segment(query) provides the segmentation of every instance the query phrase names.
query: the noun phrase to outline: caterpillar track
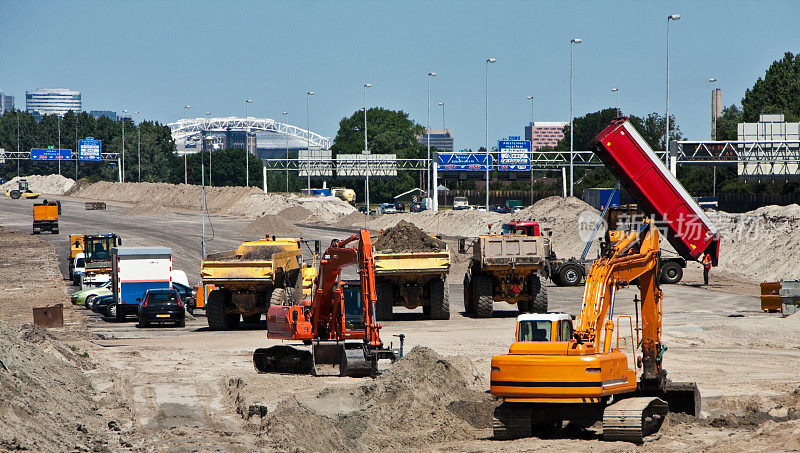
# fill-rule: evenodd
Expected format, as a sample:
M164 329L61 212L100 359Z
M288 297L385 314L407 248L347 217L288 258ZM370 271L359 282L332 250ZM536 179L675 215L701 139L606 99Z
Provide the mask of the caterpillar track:
M658 431L669 409L668 403L659 398L647 397L627 398L612 404L604 410L602 425L603 439L609 441L623 441L641 444L645 437Z

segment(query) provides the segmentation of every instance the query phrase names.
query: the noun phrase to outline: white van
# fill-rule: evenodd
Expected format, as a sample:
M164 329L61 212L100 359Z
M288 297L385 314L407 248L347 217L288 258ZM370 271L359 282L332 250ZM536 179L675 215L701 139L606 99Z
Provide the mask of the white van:
M85 273L85 253L77 253L73 259L72 268L72 274L70 277L72 281L75 286L80 286L82 282L83 277Z

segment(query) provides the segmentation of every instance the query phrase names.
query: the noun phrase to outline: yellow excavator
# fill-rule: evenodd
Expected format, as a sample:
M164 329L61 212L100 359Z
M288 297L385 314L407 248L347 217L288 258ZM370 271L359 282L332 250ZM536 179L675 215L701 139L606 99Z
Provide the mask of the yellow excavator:
M661 343L662 323L662 292L658 287L659 232L650 220L645 219L638 230L609 232L609 242L602 257L594 261L587 278L581 310L574 325L572 317L563 313L525 314L518 317L516 337L507 354L493 357L491 364L491 394L502 403L495 410L493 424L494 436L499 439L519 438L560 429L563 421L590 424L602 420L604 439L642 443L644 438L658 430L668 411L696 415L700 410L700 396L695 383L678 383L667 380L662 360L666 347ZM636 322L629 316L618 316L615 324L614 313L617 291L633 284L639 285L640 297L634 298ZM626 352L631 354L634 363L629 364ZM622 330L629 336L620 338ZM637 357L638 345L642 350Z

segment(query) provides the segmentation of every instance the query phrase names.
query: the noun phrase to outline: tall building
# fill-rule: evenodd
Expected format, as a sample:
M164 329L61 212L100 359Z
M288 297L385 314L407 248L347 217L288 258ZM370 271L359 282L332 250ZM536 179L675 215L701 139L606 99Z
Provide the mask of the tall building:
M568 122L541 122L537 121L525 126L525 139L531 141L532 151L544 147L555 147L560 140L564 138L564 127L568 125Z
M452 152L454 148L453 143L453 134L451 129L435 129L431 128L429 131L430 139L430 146L444 152ZM421 136L417 137L418 141L422 144L427 146L428 133Z
M45 115L56 114L63 117L68 111L78 112L81 111L81 92L63 88L40 88L32 92L26 91L26 111L39 118Z
M721 117L722 113L722 92L720 88L716 88L712 90L711 109L711 138L716 141L716 124L717 118Z
M96 118L105 117L109 118L114 121L117 121L117 114L115 111L93 110L88 113L92 116Z
M0 89L0 114L10 111L14 111L14 96L7 95Z

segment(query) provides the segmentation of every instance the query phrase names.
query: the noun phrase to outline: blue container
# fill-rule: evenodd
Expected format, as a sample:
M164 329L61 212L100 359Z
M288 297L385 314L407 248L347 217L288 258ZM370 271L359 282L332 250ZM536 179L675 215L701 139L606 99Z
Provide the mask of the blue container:
M585 189L583 193L583 201L599 211L608 203L609 197L611 197L611 201L608 206L620 206L620 191L613 188L591 188L589 189Z

